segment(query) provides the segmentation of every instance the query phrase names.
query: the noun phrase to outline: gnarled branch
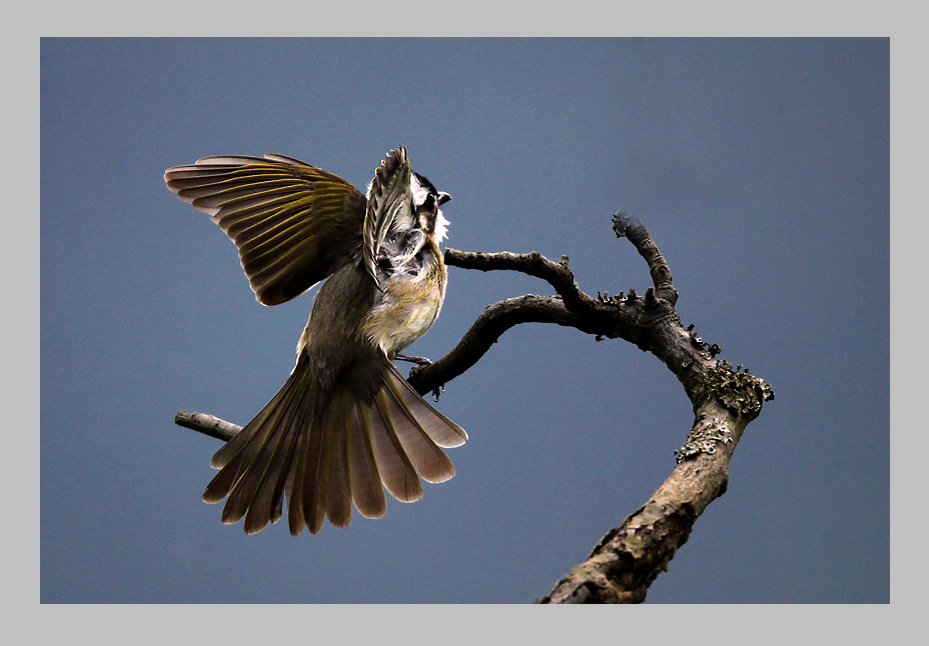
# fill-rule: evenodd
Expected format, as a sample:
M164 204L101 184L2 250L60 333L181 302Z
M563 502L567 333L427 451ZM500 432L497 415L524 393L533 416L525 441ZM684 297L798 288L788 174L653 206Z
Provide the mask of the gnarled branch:
M678 293L672 284L671 271L643 223L620 212L612 219L616 237L626 237L647 263L653 283L641 297L631 288L627 294L589 296L578 287L566 256L556 263L535 252L527 254L466 252L450 249L445 251L446 264L466 269L517 271L545 280L554 288L557 296L527 295L498 302L486 308L451 352L429 366L414 368L408 380L421 395L437 389L471 368L508 329L522 323L539 322L570 326L599 338L624 339L655 355L677 376L693 405L695 419L683 445L677 452L677 464L668 478L642 507L605 535L584 562L572 569L539 603L634 603L644 601L648 588L688 538L694 524L707 506L726 491L730 458L747 425L760 414L762 403L775 397L770 385L739 367L715 358L720 347L703 342L690 327L684 328L675 309ZM177 423L226 440L240 427L207 415L178 413Z

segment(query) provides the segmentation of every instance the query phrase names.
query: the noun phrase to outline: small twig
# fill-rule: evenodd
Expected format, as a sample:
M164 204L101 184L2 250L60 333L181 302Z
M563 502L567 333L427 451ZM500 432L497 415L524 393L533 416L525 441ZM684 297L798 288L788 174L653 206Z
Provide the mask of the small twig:
M446 248L445 255L446 264L466 269L474 269L482 271L493 271L498 270L517 271L535 277L546 280L565 301L572 304L586 297L580 290L569 267L569 259L563 255L557 264L537 252L522 254L516 254L509 252L485 253L477 252L468 252Z
M200 413L193 413L183 411L176 413L175 420L175 424L197 431L226 442L236 435L242 427L211 415Z

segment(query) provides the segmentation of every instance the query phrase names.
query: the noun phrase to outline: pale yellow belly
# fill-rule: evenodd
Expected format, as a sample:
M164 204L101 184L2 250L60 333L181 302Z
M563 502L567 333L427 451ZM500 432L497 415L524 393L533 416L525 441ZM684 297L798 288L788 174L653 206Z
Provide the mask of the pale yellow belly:
M444 298L445 285L443 280L429 280L424 277L416 280L391 281L382 301L369 313L363 326L363 330L370 340L381 348L391 358L422 336L431 326L439 314Z

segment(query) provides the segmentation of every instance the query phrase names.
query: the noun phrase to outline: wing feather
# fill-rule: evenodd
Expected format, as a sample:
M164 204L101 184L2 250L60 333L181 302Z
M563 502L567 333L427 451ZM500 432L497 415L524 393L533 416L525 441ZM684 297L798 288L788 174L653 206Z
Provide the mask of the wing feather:
M227 234L237 247L244 271L259 302L268 305L283 303L301 294L345 264L360 256L366 210L366 199L359 191L338 176L295 159L281 155L259 157L227 155L203 158L193 164L171 167L164 173L167 186L183 200L209 215Z
M395 262L399 257L409 258L417 252L424 242L424 236L410 236L419 226L413 211L411 180L411 169L405 148L400 146L389 152L379 168L375 169L375 176L370 185L363 230L363 256L366 269L381 290L386 289L378 273L378 265L388 245L397 246L399 240L412 240L415 247L411 253L404 247L404 253L386 254Z

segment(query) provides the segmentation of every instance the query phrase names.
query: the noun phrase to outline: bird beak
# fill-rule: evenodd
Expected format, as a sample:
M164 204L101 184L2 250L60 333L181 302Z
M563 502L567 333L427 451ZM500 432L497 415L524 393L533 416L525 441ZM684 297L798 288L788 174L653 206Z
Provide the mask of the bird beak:
M452 199L452 196L449 194L441 191L438 195L437 204L440 206Z

